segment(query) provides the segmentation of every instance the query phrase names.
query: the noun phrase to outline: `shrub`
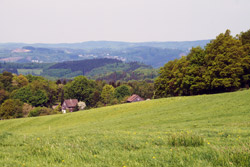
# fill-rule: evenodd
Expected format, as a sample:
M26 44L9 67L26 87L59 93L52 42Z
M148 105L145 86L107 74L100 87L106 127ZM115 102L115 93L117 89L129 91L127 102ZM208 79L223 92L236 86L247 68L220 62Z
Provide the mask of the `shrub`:
M84 109L86 106L85 102L81 101L78 103L78 106L79 110L84 110Z
M56 112L61 112L62 110L61 104L60 104L57 106L56 107L54 110Z
M168 142L169 144L169 145L177 147L175 146L184 146L186 147L191 146L195 147L199 146L203 146L204 145L204 141L203 137L199 136L195 134L189 133L177 133L179 134L174 134L170 137Z
M127 99L131 96L125 96L121 101L121 103L127 103Z
M111 105L119 104L119 102L116 98L111 101Z
M34 117L39 116L49 115L53 114L53 110L49 108L43 107L37 107L32 110L30 112L28 116L30 117Z
M74 109L73 112L79 111L79 107L78 104L77 104Z
M27 117L32 109L33 109L32 105L30 105L26 103L24 103L22 109L23 117Z
M106 105L104 104L100 101L98 102L97 102L96 106L98 107L102 107Z

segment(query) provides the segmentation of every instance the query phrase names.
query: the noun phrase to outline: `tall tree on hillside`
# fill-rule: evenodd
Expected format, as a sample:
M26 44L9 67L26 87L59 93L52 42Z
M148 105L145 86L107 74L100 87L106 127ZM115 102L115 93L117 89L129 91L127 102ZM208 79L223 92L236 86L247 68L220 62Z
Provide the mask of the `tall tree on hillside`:
M78 101L84 101L87 105L88 106L91 102L90 95L94 92L95 84L93 81L87 79L86 77L82 76L77 76L79 77L75 77L75 79L71 82L67 83L64 87L64 98L67 99L71 98L72 99L78 99Z
M213 92L217 92L230 91L237 89L241 86L240 77L244 74L244 70L242 66L244 56L246 56L242 45L241 41L231 36L228 29L226 32L219 35L216 39L211 41L206 47L206 54L205 59L207 67L206 74L205 73L206 78L210 84Z
M11 97L14 99L18 99L25 103L31 104L33 106L46 106L47 102L48 102L48 98L45 91L40 89L34 90L29 86L27 86L22 88L21 88L12 92Z
M243 45L250 44L250 30L247 30L249 31L243 32L241 33L240 38L242 42Z
M105 85L103 88L101 95L102 99L105 104L109 104L114 97L114 90L115 90L113 86L111 85Z
M1 82L5 90L10 91L8 92L12 91L12 80L13 76L12 73L5 71L1 74L0 75L0 84Z
M205 63L206 65L205 58L205 50L198 46L199 47L193 48L192 48L190 52L187 56L187 61L189 62L187 68L187 72L184 77L183 80L183 87L185 90L185 94L183 95L193 95L197 94L206 93L206 92L208 88L205 81L204 74L206 70Z
M122 85L120 86L116 88L115 87L115 91L114 94L116 98L120 100L121 99L122 99L127 96L130 96L131 94L129 89L128 86L124 85Z
M242 76L242 80L244 81L242 86L244 86L248 88L249 88L250 82L250 58L249 60L250 54L250 30L247 31L242 33L241 32L240 39L242 42L244 49L244 50L248 56L244 57L243 62L244 71L244 75Z
M51 107L58 98L57 95L58 97L58 87L55 82L44 80L37 80L33 81L30 85L30 87L34 92L38 90L44 91L46 95L47 99L46 106L50 106Z

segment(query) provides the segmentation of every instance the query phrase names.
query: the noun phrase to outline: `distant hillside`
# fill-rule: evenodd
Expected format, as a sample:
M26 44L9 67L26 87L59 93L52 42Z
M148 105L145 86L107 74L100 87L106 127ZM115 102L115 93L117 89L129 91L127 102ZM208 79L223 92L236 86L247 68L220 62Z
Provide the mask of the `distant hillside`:
M0 44L0 62L8 62L27 63L31 62L40 63L51 63L67 61L71 61L88 59L101 58L111 58L121 60L126 62L135 61L141 62L152 66L157 68L162 66L169 61L180 58L180 56L188 54L190 48L198 46L204 47L210 40L204 40L202 41L174 42L152 42L136 43L122 42L100 41L93 41L80 43L64 44L32 44L12 43Z
M87 60L71 61L66 62L58 63L48 68L51 69L69 69L73 72L77 71L81 71L83 74L83 75L88 72L89 72L95 68L97 68L103 66L107 64L122 63L122 61L114 59L103 58L101 59L91 59Z
M151 71L155 71L154 70L151 66L136 62L133 62L125 63L119 60L113 59L104 58L100 59L93 59L77 61L72 61L60 63L55 64L44 70L41 74L42 76L46 76L58 78L71 78L80 75L84 75L90 78L91 79L96 79L110 81L115 81L120 80L125 81L125 77L123 78L118 78L108 77L108 76L114 72L126 73L131 72L129 73L136 71L134 70L142 69ZM138 80L142 80L145 79L143 78L152 79L151 75L147 77L144 73L136 73L135 77L133 79ZM158 74L159 73L155 74L153 78L155 78ZM143 74L143 77L139 77L139 75L142 76Z
M179 41L159 42L128 42L108 41L90 41L79 43L68 43L50 44L46 44L38 43L34 44L18 43L0 43L0 48L10 48L12 49L25 46L41 47L52 48L63 48L80 49L84 49L88 50L100 48L121 49L132 47L138 47L143 46L154 47L163 48L174 49L178 49L185 50L191 48L191 47L200 46L202 47L206 45L211 40L199 40L195 41Z
M158 76L158 70L153 69L152 66L137 62L122 62L121 60L106 58L100 58L98 59L90 59L75 61L68 61L60 63L0 63L0 72L7 71L17 74L21 74L25 75L30 74L37 76L43 76L50 79L54 80L60 78L66 78L70 79L77 76L81 75L85 75L91 79L100 79L108 81L112 80L113 81L120 80L124 81L128 79L128 77L121 78L119 77L115 79L111 76L111 77L108 76L114 72L123 73L134 73L133 78L131 79L139 80L148 79L152 79ZM150 74L153 72L153 75Z

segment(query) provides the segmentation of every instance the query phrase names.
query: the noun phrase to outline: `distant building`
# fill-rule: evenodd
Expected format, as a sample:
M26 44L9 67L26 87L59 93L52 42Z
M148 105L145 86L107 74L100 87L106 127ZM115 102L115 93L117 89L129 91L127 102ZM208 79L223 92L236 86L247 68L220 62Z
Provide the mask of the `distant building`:
M62 113L66 113L66 110L70 110L68 111L73 112L76 107L78 104L78 100L76 99L67 99L66 101L65 99L62 105Z
M134 94L128 98L127 101L128 103L135 102L143 101L145 100L138 95Z

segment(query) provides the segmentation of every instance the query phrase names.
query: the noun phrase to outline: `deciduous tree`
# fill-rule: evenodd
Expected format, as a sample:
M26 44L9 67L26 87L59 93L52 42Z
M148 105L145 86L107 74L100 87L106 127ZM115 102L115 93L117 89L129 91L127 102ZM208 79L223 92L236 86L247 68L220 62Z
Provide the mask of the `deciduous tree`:
M9 99L7 100L1 105L0 110L0 119L4 119L19 118L23 116L22 110L22 106L23 104L20 100L16 99Z

